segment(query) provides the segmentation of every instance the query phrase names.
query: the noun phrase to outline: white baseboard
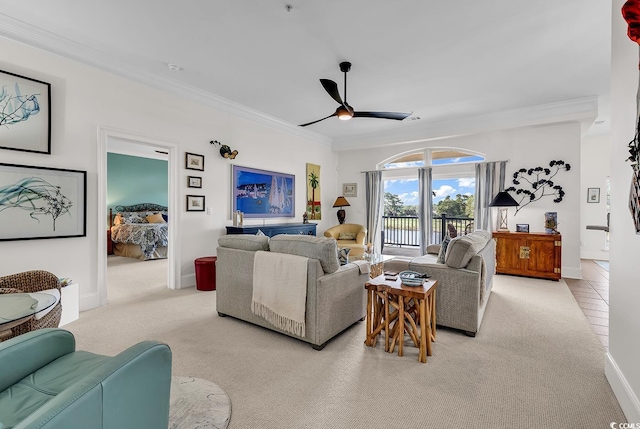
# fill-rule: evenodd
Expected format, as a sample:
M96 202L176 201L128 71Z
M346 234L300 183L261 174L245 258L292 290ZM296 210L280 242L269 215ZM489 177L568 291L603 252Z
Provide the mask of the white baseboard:
M604 250L600 251L595 251L583 250L580 254L581 259L600 260L609 261L609 252Z
M605 374L628 422L640 422L640 401L622 373L610 353L606 353L605 358Z
M185 288L192 287L196 286L196 280L195 273L193 274L185 275L181 277L181 280L180 285L176 285L176 288L179 289Z
M563 266L561 269L562 277L567 278L578 279L582 279L582 272L581 268L571 267L567 267Z
M97 292L89 294L81 295L79 299L79 308L80 312L89 310L100 307L100 300L99 296Z

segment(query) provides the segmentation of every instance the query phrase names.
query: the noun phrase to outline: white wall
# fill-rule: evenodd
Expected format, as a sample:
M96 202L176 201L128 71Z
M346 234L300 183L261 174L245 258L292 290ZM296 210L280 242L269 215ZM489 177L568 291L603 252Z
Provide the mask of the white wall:
M611 122L611 219L609 297L610 312L609 331L609 350L605 364L606 375L629 422L640 422L640 403L637 398L640 393L640 366L637 361L640 354L640 318L638 314L640 299L640 290L638 276L638 255L640 255L640 236L636 234L628 208L628 199L632 170L629 163L624 161L628 156L627 143L633 139L637 117L636 96L638 85L638 45L627 38L627 26L620 13L624 0L614 0L612 20Z
M349 150L338 153L338 183L358 182L360 189L364 189L364 176L360 171L375 170L378 163L396 154L421 148L434 147L452 147L470 150L484 154L487 161L509 160L505 188L510 186L513 173L521 168L547 167L550 160L562 160L572 165L570 172L562 171L554 178L555 182L563 186L566 195L561 203L554 203L552 197L545 197L525 207L516 216L514 208L509 210L509 227L515 231L515 223L529 223L531 232L544 231L544 213L548 211L558 211L559 230L563 237L562 264L563 276L581 278L579 245L580 241L579 222L580 214L579 210L580 186L580 124L576 122L553 125L529 127L406 144L388 146L364 150ZM358 223L365 223L365 196L361 191L357 198L348 198L351 205L347 214L349 220Z
M609 260L609 252L606 248L606 232L597 230L587 230L586 225L606 225L606 209L607 199L606 180L610 173L610 164L611 140L609 135L583 137L581 147L581 174L580 197L581 215L580 224L581 246L581 257L586 259ZM587 196L588 188L600 188L600 203L587 203Z
M296 174L296 218L269 219L268 223L287 222L301 222L305 207L306 189L305 185L306 163L311 162L322 166L321 178L323 217L318 226L319 233L335 223L335 214L331 206L335 198L335 158L330 146L284 132L235 115L175 96L90 67L5 40L0 39L0 69L52 83L52 155L46 155L0 150L0 162L84 170L88 171L87 214L87 237L58 239L0 242L0 275L33 269L48 270L61 277L70 277L81 285L81 310L95 305L97 294L97 262L105 250L98 249L97 226L98 127L105 127L174 143L179 147L178 208L180 227L180 287L194 285L194 258L215 254L217 238L225 232L224 225L230 225L230 162L220 156L218 150L208 141L216 139L240 151L235 161L239 165ZM202 174L204 187L197 192L206 196L206 205L214 208L214 214L185 212L185 194L197 193L186 187L186 176L194 172L184 169L184 151L205 155L205 170Z

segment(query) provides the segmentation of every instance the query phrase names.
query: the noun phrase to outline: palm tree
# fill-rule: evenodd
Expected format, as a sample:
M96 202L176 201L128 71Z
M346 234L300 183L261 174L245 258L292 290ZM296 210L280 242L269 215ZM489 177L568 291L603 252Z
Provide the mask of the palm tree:
M309 185L311 186L312 190L311 209L312 207L311 214L311 218L314 219L316 214L315 211L315 191L319 183L319 177L312 171L309 175Z

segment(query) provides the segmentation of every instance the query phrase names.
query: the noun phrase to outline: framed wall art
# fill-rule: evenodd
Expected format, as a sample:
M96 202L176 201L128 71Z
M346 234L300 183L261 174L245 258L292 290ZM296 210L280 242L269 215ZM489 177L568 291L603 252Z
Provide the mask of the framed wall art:
M5 149L47 154L51 154L50 126L51 122L50 99L50 84L37 80L0 70L0 149Z
M321 220L321 198L320 175L320 166L315 164L307 163L306 168L307 194L306 200L307 202L306 211L309 219L316 220Z
M55 238L80 237L86 236L86 171L8 164L0 164L0 241Z
M202 155L190 153L186 153L185 164L185 168L188 169L195 170L204 171L204 156Z
M529 224L516 224L516 232L530 233L529 232Z
M205 196L193 195L187 195L186 206L186 211L205 211Z
M588 192L587 201L589 203L599 203L600 201L600 188L588 188Z
M244 218L295 217L295 175L232 165L232 213L239 210L244 213Z
M189 176L187 177L188 181L187 186L190 188L202 188L202 178L197 176Z
M344 197L357 197L357 183L344 183L343 186L343 191L342 193Z

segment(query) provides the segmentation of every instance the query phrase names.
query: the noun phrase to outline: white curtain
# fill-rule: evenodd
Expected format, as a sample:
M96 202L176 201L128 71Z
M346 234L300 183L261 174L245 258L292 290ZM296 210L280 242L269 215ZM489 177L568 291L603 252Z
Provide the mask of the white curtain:
M381 244L380 240L381 234L381 221L383 198L383 194L382 171L370 171L365 173L366 209L366 217L368 236L368 242L372 243L374 252L381 253Z
M432 225L433 202L432 195L432 168L421 168L419 171L419 212L420 234L420 255L425 255L427 245L431 243L433 226Z
M481 230L492 231L493 229L491 210L490 204L492 200L498 192L504 190L506 161L499 161L499 162L477 163L475 169L476 177L475 200L474 223L476 230Z

